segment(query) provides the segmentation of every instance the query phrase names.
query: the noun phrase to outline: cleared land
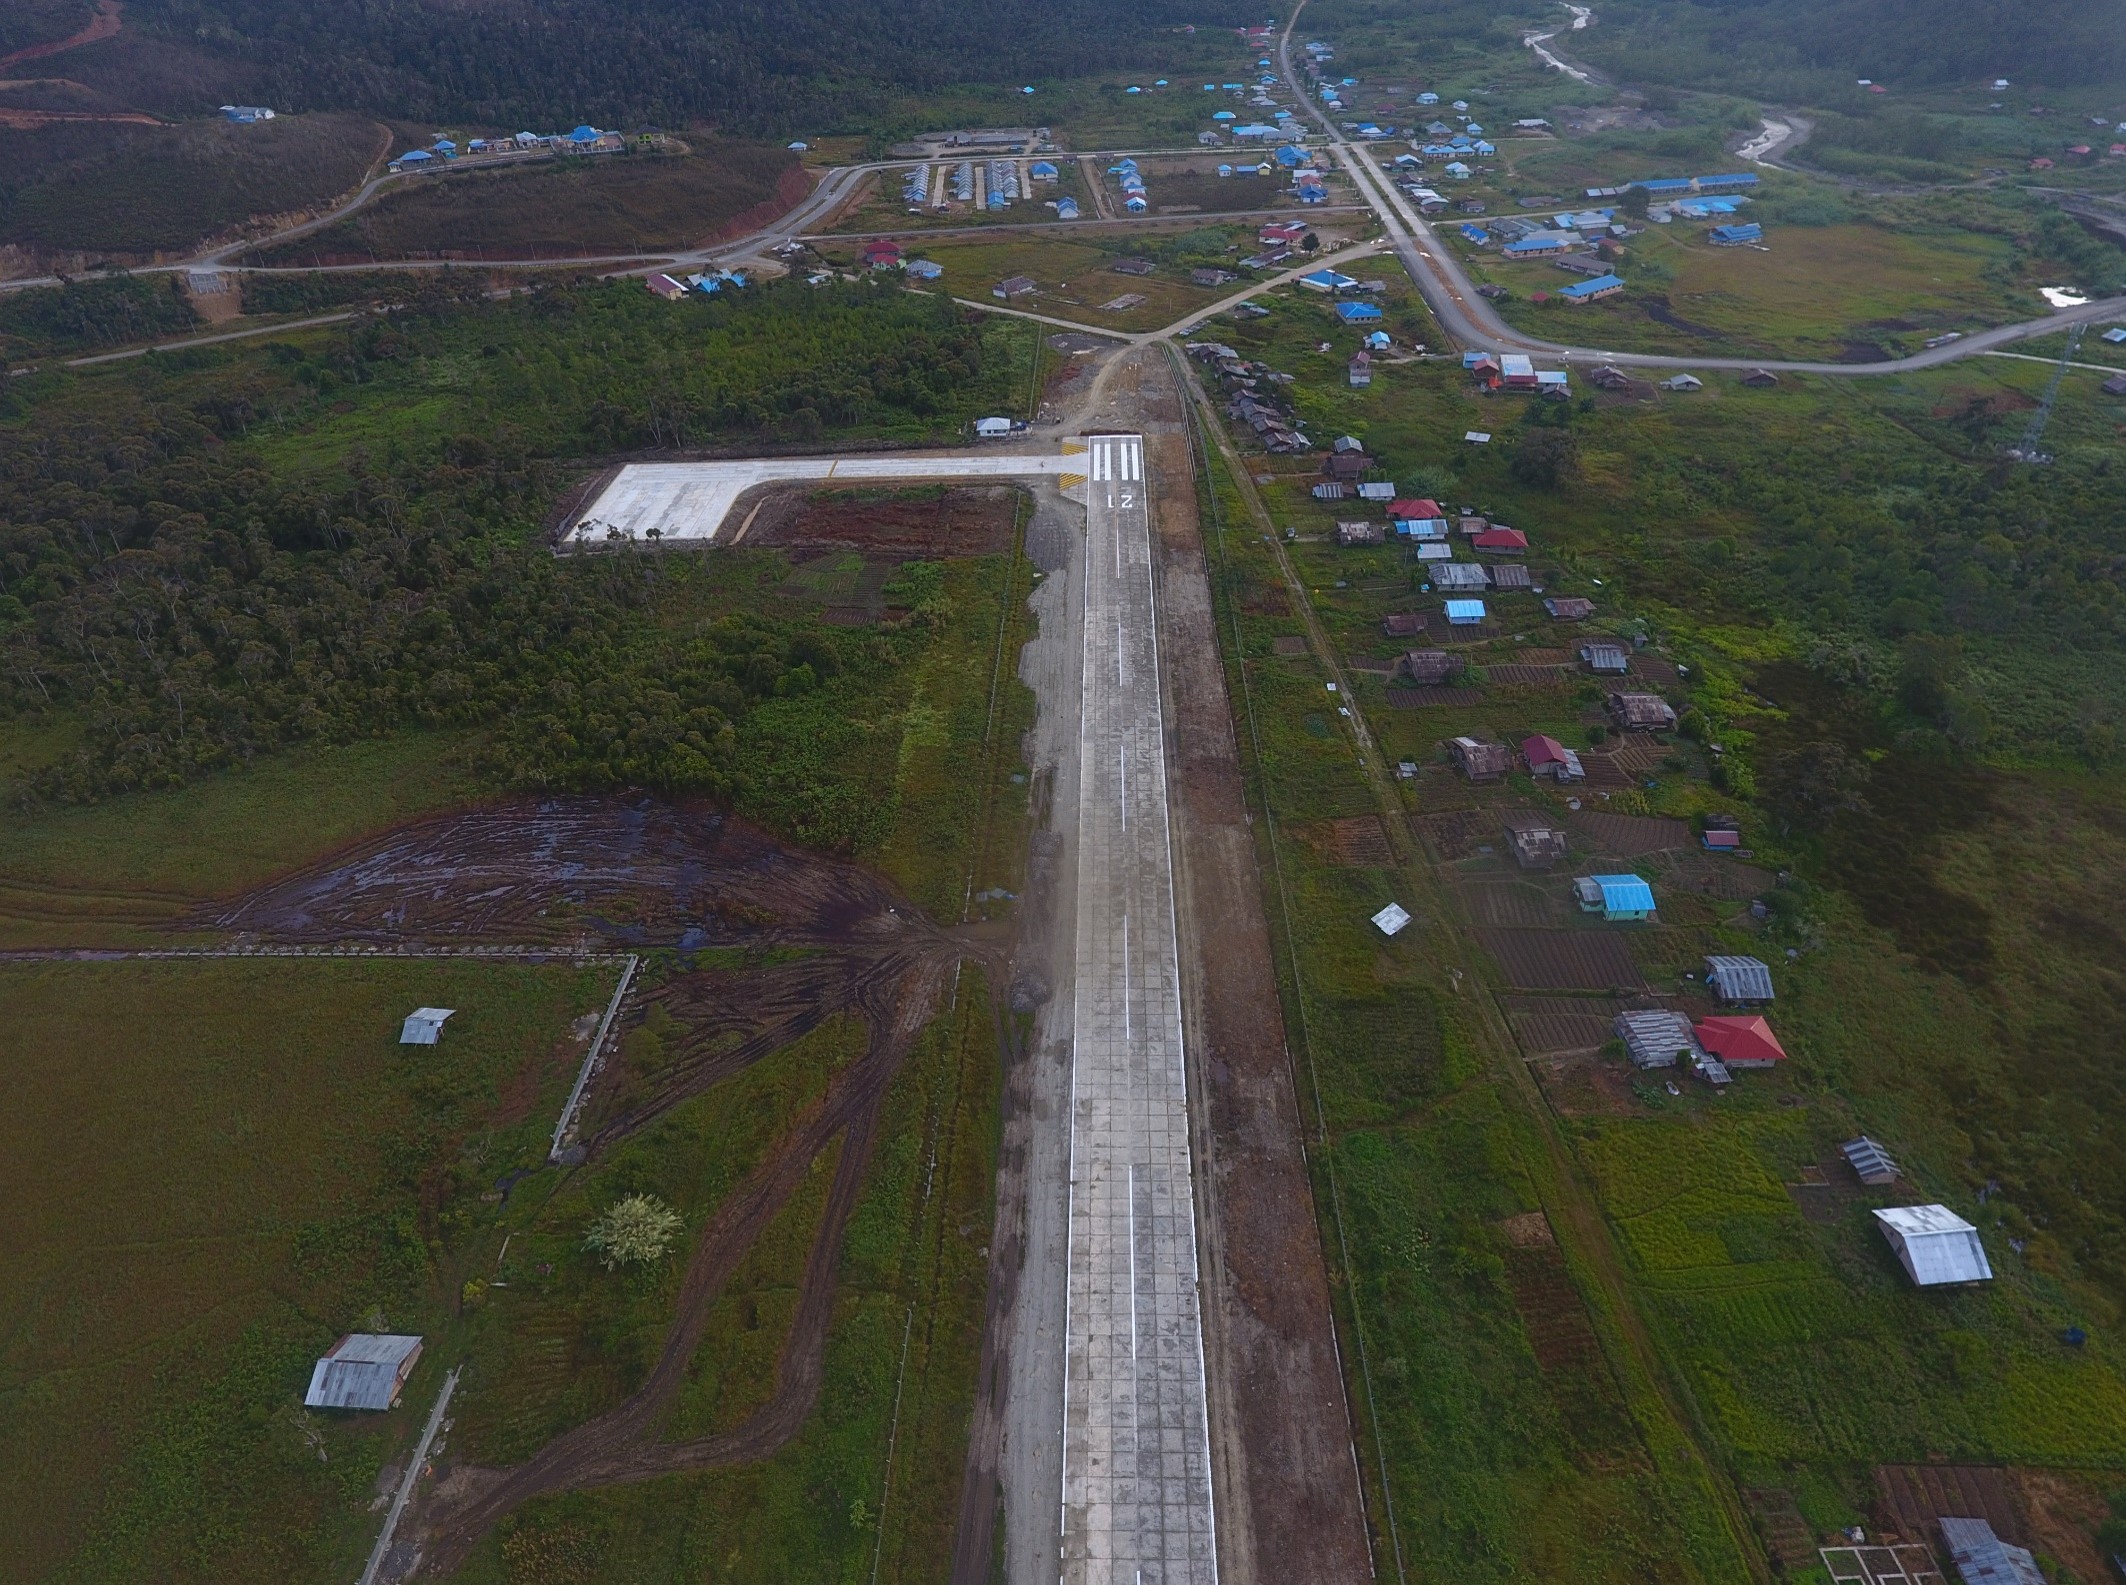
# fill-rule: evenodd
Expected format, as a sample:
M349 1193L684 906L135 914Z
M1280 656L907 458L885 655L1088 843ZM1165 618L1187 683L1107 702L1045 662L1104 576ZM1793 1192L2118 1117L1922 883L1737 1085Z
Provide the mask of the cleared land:
M386 192L341 224L247 258L246 263L304 265L416 257L511 259L689 247L781 212L802 198L808 187L795 155L777 147L739 142L710 142L686 155L628 155L550 161L512 169L443 171Z
M11 157L0 187L0 233L16 245L50 254L85 251L131 258L186 248L255 216L287 214L317 207L356 188L386 151L387 129L364 116L321 113L283 116L257 126L239 126L217 119L166 127L95 123L57 125L8 133Z
M1532 291L1555 292L1575 278L1544 260L1512 265L1490 252L1470 259L1473 277L1507 285L1515 296L1498 306L1509 323L1534 335L1632 351L1735 353L1866 361L1886 355L1886 341L1913 351L1924 337L1947 329L1970 330L2030 317L2036 305L2005 285L2002 276L2014 266L2014 249L2006 239L1940 229L1923 232L1874 225L1784 226L1766 218L1766 250L1712 247L1701 224L1678 221L1634 237L1617 271L1629 284L1625 294L1581 307L1528 302Z

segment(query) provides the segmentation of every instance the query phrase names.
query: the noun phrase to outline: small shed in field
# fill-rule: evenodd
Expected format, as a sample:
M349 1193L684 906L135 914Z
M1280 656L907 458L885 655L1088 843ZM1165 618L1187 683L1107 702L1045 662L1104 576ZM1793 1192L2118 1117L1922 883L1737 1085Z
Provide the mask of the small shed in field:
M1583 912L1598 913L1607 921L1615 922L1648 920L1656 913L1655 900L1649 883L1634 873L1579 877L1574 883L1575 896Z
M1464 736L1450 739L1447 744L1450 755L1465 778L1472 782L1502 779L1510 771L1511 757L1506 745L1485 742Z
M1552 597L1544 601L1545 609L1552 618L1558 620L1583 620L1593 614L1594 607L1592 601L1581 597Z
M1734 1005L1751 1005L1771 1002L1775 997L1768 965L1755 957L1736 955L1712 955L1705 958L1707 985L1723 1003Z
M1964 1285L1992 1280L1993 1274L1976 1229L1942 1204L1876 1209L1873 1213L1901 1263L1915 1284L1924 1287Z
M1864 1135L1840 1145L1840 1150L1863 1183L1872 1186L1885 1186L1894 1183L1900 1175L1895 1161L1879 1143Z
M1426 618L1423 613L1390 613L1382 620L1383 635L1390 637L1408 637L1420 635L1426 631Z
M453 1015L455 1010L435 1007L419 1007L404 1018L399 1044L437 1045L444 1022Z
M1658 695L1638 692L1616 692L1609 695L1608 709L1617 726L1623 731L1672 731L1677 723L1676 713L1670 705Z
M1680 1061L1695 1066L1706 1056L1693 1034L1689 1020L1681 1013L1663 1009L1620 1011L1613 1022L1614 1033L1625 1045L1627 1053L1634 1066L1644 1069L1676 1066Z
M382 1411L391 1408L421 1355L423 1339L418 1336L378 1334L349 1334L342 1337L314 1366L313 1376L304 1400L306 1407Z
M1413 683L1423 686L1443 685L1460 673L1462 664L1460 658L1447 652L1435 650L1410 650L1402 658L1401 668Z
M1621 645L1611 642L1595 641L1582 644L1579 652L1581 660L1594 672L1600 674L1624 674L1629 668L1629 654Z
M1547 868L1567 856L1569 849L1568 832L1556 818L1539 810L1522 809L1504 811L1501 818L1507 834L1508 845L1520 867L1527 869Z

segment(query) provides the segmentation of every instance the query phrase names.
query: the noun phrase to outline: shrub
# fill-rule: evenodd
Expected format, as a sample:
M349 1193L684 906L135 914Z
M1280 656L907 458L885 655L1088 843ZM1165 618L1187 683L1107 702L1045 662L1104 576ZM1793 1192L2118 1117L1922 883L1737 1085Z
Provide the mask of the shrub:
M650 1265L664 1257L683 1225L681 1216L668 1205L651 1195L633 1194L619 1200L594 1221L584 1241L584 1248L596 1256L609 1271L626 1264Z

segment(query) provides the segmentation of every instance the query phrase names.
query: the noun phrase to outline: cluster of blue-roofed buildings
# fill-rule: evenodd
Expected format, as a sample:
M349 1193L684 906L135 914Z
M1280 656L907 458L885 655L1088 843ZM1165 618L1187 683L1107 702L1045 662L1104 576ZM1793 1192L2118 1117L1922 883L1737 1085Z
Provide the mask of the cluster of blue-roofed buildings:
M621 134L582 123L569 133L548 135L523 131L506 138L473 138L462 144L446 135L438 135L429 145L403 152L388 163L393 172L438 169L465 158L484 160L505 156L584 155L612 154L623 151L627 142Z

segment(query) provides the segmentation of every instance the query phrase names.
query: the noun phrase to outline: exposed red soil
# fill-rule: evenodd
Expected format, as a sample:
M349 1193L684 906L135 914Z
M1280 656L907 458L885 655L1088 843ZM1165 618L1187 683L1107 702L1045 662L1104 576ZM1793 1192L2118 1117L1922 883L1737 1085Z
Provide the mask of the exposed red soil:
M121 30L123 5L120 0L100 0L97 13L87 25L73 34L61 40L30 46L0 58L0 73L23 62L45 58L114 37ZM130 119L117 117L100 117L92 119ZM64 119L82 119L77 116Z
M891 556L933 558L1003 554L1011 547L1020 492L1009 486L959 487L928 491L767 485L748 492L734 503L731 515L743 528L733 542L798 551L854 550Z
M1163 652L1173 709L1179 903L1185 916L1183 976L1195 984L1196 1026L1188 1031L1198 1064L1190 1089L1207 1100L1203 1137L1206 1339L1214 1420L1224 1419L1228 1509L1221 1512L1221 1575L1269 1581L1297 1568L1314 1582L1368 1582L1372 1566L1312 1188L1302 1147L1303 1123L1277 995L1271 946L1205 563L1179 392L1157 354L1147 351L1141 383L1150 476L1174 482L1153 497Z

